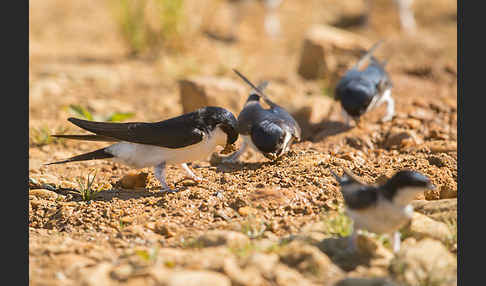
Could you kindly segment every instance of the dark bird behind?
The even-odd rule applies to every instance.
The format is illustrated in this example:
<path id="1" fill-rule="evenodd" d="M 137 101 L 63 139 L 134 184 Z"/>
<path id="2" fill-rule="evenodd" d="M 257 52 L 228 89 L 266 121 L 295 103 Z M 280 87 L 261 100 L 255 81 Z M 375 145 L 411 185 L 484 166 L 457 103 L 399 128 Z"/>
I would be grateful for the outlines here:
<path id="1" fill-rule="evenodd" d="M 180 164 L 191 178 L 197 181 L 203 180 L 194 175 L 187 165 L 188 162 L 205 159 L 214 151 L 217 145 L 224 146 L 228 149 L 238 138 L 237 121 L 234 115 L 227 110 L 220 107 L 205 107 L 195 111 L 162 121 L 153 123 L 137 122 L 121 123 L 89 121 L 75 118 L 67 119 L 72 123 L 83 129 L 95 133 L 87 135 L 53 135 L 60 138 L 95 141 L 117 142 L 107 147 L 73 157 L 62 161 L 50 163 L 47 165 L 79 161 L 99 159 L 110 159 L 137 168 L 154 166 L 154 174 L 161 184 L 163 190 L 172 191 L 168 186 L 165 179 L 165 170 L 166 164 Z"/>
<path id="2" fill-rule="evenodd" d="M 240 149 L 232 155 L 228 157 L 227 161 L 233 161 L 238 159 L 241 154 L 245 151 L 248 145 L 258 152 L 262 154 L 267 158 L 271 160 L 275 160 L 284 154 L 289 151 L 291 144 L 296 140 L 301 141 L 301 128 L 292 116 L 283 108 L 272 101 L 263 93 L 263 89 L 268 85 L 268 82 L 264 82 L 257 87 L 244 76 L 236 70 L 234 70 L 245 82 L 253 88 L 242 110 L 238 116 L 238 133 L 242 136 L 244 141 Z M 271 108 L 265 109 L 261 104 L 260 98 Z"/>
<path id="3" fill-rule="evenodd" d="M 386 101 L 387 109 L 386 114 L 382 117 L 382 121 L 388 121 L 392 119 L 394 115 L 394 101 L 391 95 L 392 84 L 389 76 L 385 69 L 386 63 L 378 61 L 372 54 L 380 45 L 383 41 L 379 41 L 373 45 L 370 49 L 358 62 L 355 66 L 345 73 L 336 86 L 335 93 L 335 99 L 341 103 L 343 114 L 347 124 L 349 125 L 351 117 L 354 121 L 359 122 L 361 116 L 379 106 Z M 369 65 L 363 69 L 366 62 L 369 62 Z"/>

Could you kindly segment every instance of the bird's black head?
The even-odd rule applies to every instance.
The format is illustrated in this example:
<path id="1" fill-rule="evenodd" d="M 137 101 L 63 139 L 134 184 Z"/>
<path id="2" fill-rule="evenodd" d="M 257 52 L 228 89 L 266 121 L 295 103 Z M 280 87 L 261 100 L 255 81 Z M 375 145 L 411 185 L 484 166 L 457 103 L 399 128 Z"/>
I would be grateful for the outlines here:
<path id="1" fill-rule="evenodd" d="M 239 135 L 237 129 L 237 120 L 235 116 L 229 111 L 225 109 L 220 107 L 209 106 L 201 109 L 201 116 L 204 122 L 210 129 L 214 129 L 218 126 L 226 133 L 227 137 L 226 146 L 232 145 L 237 140 Z"/>
<path id="2" fill-rule="evenodd" d="M 358 118 L 365 113 L 375 94 L 375 87 L 371 84 L 366 81 L 358 80 L 353 80 L 346 83 L 340 86 L 336 90 L 336 96 L 340 101 L 342 106 L 347 113 L 354 118 Z"/>
<path id="3" fill-rule="evenodd" d="M 251 139 L 253 143 L 264 156 L 271 160 L 275 160 L 287 151 L 289 146 L 292 142 L 294 138 L 292 136 L 289 130 L 284 126 L 278 122 L 266 120 L 254 125 L 251 130 Z"/>
<path id="4" fill-rule="evenodd" d="M 406 200 L 410 200 L 414 198 L 416 194 L 421 192 L 427 189 L 432 189 L 435 187 L 428 178 L 422 174 L 416 171 L 408 170 L 403 170 L 398 172 L 390 179 L 383 185 L 385 192 L 385 197 L 391 200 L 398 196 L 402 197 L 406 199 Z"/>

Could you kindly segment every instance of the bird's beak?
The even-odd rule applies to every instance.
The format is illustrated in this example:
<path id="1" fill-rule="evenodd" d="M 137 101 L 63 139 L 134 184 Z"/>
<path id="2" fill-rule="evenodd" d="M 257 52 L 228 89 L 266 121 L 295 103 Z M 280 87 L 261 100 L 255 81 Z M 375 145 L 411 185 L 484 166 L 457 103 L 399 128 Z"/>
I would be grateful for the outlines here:
<path id="1" fill-rule="evenodd" d="M 430 183 L 427 185 L 427 189 L 434 190 L 436 189 L 436 186 L 434 184 Z"/>

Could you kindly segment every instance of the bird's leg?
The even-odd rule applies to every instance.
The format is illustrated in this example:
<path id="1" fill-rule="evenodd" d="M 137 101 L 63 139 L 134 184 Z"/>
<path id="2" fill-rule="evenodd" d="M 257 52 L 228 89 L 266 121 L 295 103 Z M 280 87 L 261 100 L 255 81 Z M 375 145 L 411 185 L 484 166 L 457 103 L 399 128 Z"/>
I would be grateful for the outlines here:
<path id="1" fill-rule="evenodd" d="M 187 163 L 183 163 L 182 165 L 181 163 L 182 168 L 184 169 L 188 176 L 186 178 L 192 179 L 193 180 L 199 183 L 201 183 L 204 179 L 195 175 L 190 169 L 187 165 Z"/>
<path id="2" fill-rule="evenodd" d="M 238 160 L 238 159 L 246 150 L 248 146 L 247 141 L 244 139 L 242 144 L 239 150 L 235 152 L 229 156 L 223 159 L 223 162 L 228 163 L 232 163 Z"/>
<path id="3" fill-rule="evenodd" d="M 413 12 L 411 8 L 413 1 L 414 0 L 396 0 L 394 1 L 398 7 L 401 26 L 404 29 L 408 32 L 411 33 L 415 32 L 416 28 L 416 24 Z"/>
<path id="4" fill-rule="evenodd" d="M 381 100 L 379 101 L 378 105 L 380 105 L 384 102 L 388 103 L 387 104 L 387 108 L 385 116 L 382 118 L 382 122 L 385 122 L 391 120 L 395 114 L 395 103 L 393 98 L 391 95 L 391 90 L 389 89 L 385 91 L 383 96 Z"/>
<path id="5" fill-rule="evenodd" d="M 167 192 L 174 193 L 178 191 L 170 188 L 169 187 L 166 182 L 166 174 L 165 172 L 166 164 L 167 163 L 163 162 L 154 167 L 154 174 L 155 176 L 159 181 L 161 185 L 161 192 Z"/>
<path id="6" fill-rule="evenodd" d="M 390 237 L 392 240 L 392 244 L 393 252 L 396 253 L 400 250 L 401 239 L 401 235 L 399 231 L 395 231 Z"/>
<path id="7" fill-rule="evenodd" d="M 351 127 L 350 122 L 351 122 L 351 118 L 343 108 L 342 110 L 342 115 L 344 119 L 345 123 L 347 127 Z"/>
<path id="8" fill-rule="evenodd" d="M 355 252 L 357 248 L 356 242 L 357 238 L 357 232 L 354 228 L 350 236 L 348 236 L 348 245 L 347 249 L 351 252 Z"/>

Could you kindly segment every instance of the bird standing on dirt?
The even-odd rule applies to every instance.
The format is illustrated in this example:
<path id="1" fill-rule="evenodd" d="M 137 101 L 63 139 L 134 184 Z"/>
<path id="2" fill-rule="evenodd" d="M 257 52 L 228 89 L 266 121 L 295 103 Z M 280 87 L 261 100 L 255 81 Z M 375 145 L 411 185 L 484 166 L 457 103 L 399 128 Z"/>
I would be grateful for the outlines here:
<path id="1" fill-rule="evenodd" d="M 394 100 L 391 95 L 392 84 L 389 76 L 384 68 L 387 62 L 378 62 L 372 55 L 375 50 L 383 41 L 379 41 L 373 45 L 371 49 L 358 61 L 358 63 L 343 76 L 336 86 L 335 93 L 335 97 L 341 104 L 346 123 L 349 127 L 351 117 L 357 124 L 361 116 L 385 102 L 387 103 L 387 110 L 385 115 L 381 121 L 388 121 L 392 119 L 395 113 Z M 363 70 L 361 70 L 367 60 L 371 63 Z"/>
<path id="2" fill-rule="evenodd" d="M 112 142 L 118 142 L 110 146 L 64 160 L 46 165 L 97 159 L 110 159 L 137 168 L 154 166 L 154 175 L 159 181 L 164 192 L 177 192 L 167 187 L 165 171 L 167 164 L 180 164 L 191 179 L 201 183 L 203 179 L 196 176 L 187 166 L 188 162 L 206 159 L 215 149 L 216 145 L 225 146 L 224 151 L 231 147 L 238 138 L 237 121 L 234 115 L 227 110 L 220 107 L 205 107 L 195 111 L 162 121 L 153 123 L 134 122 L 128 123 L 113 123 L 88 121 L 75 118 L 68 119 L 71 123 L 96 134 L 90 135 L 53 135 L 57 137 L 71 139 Z"/>
<path id="3" fill-rule="evenodd" d="M 294 140 L 301 141 L 301 128 L 291 115 L 283 108 L 273 102 L 263 93 L 263 89 L 269 84 L 266 82 L 262 83 L 258 88 L 244 76 L 236 70 L 234 70 L 243 80 L 253 88 L 243 108 L 238 117 L 238 131 L 243 138 L 244 142 L 239 150 L 224 160 L 230 162 L 237 160 L 249 145 L 255 150 L 271 160 L 275 160 L 284 154 L 289 151 L 290 147 Z M 260 103 L 260 97 L 271 107 L 265 110 Z"/>
<path id="4" fill-rule="evenodd" d="M 384 184 L 380 185 L 367 185 L 360 182 L 349 173 L 345 171 L 341 178 L 332 171 L 331 172 L 340 185 L 346 208 L 346 212 L 353 221 L 353 233 L 350 238 L 350 248 L 355 249 L 356 230 L 362 229 L 379 234 L 386 234 L 391 238 L 393 237 L 392 243 L 393 251 L 396 252 L 400 250 L 400 234 L 399 229 L 407 224 L 411 220 L 413 213 L 413 207 L 409 204 L 417 195 L 425 190 L 434 188 L 429 179 L 416 171 L 404 170 L 398 172 Z"/>

